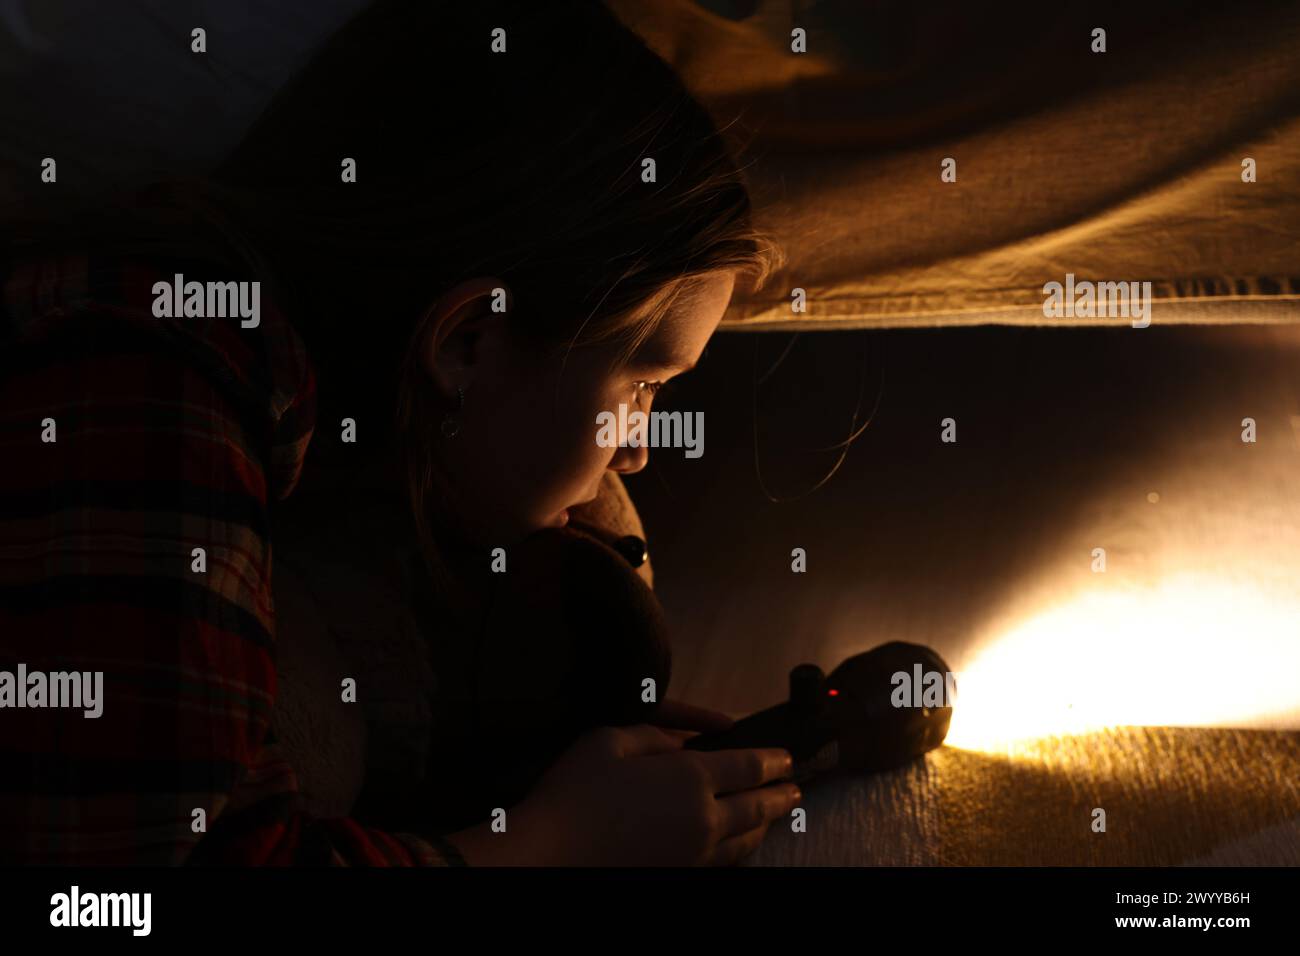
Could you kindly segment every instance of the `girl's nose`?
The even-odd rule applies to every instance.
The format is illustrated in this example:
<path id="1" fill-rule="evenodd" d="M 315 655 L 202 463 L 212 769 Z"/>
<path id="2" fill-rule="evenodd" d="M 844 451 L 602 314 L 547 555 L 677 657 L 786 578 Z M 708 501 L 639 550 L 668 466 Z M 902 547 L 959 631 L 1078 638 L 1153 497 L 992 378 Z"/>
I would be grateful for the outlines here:
<path id="1" fill-rule="evenodd" d="M 634 474 L 645 468 L 649 458 L 649 448 L 644 446 L 618 447 L 608 466 L 612 470 L 622 475 Z"/>

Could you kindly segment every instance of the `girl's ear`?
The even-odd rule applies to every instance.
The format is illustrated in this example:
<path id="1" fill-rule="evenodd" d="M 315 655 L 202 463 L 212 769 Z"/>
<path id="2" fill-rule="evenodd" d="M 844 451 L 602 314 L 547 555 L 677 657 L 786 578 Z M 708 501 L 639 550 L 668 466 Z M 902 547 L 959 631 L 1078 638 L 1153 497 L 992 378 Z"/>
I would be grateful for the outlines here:
<path id="1" fill-rule="evenodd" d="M 463 281 L 441 294 L 428 311 L 419 348 L 421 366 L 442 394 L 450 398 L 455 396 L 458 388 L 467 389 L 475 380 L 491 376 L 506 355 L 507 318 L 513 299 L 505 282 L 497 277 L 485 276 Z"/>

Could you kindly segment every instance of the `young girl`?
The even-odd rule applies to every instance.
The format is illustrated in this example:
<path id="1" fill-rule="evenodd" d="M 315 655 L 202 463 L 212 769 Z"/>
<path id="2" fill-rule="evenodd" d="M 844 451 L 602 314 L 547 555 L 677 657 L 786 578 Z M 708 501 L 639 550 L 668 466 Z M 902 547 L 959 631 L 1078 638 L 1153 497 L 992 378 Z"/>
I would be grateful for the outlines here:
<path id="1" fill-rule="evenodd" d="M 277 504 L 301 483 L 346 510 L 364 496 L 405 503 L 418 564 L 403 560 L 402 522 L 349 537 L 355 562 L 392 581 L 418 567 L 409 601 L 422 604 L 439 688 L 454 687 L 464 627 L 485 600 L 474 573 L 492 546 L 511 547 L 595 498 L 608 478 L 644 468 L 647 450 L 597 445 L 596 416 L 623 403 L 648 411 L 657 388 L 698 361 L 738 282 L 762 283 L 776 255 L 752 227 L 745 184 L 716 128 L 667 67 L 597 2 L 432 4 L 382 0 L 345 27 L 276 99 L 231 158 L 205 180 L 161 188 L 99 218 L 82 217 L 12 250 L 6 266 L 0 407 L 5 445 L 0 670 L 103 672 L 103 717 L 36 707 L 0 711 L 2 855 L 30 862 L 127 862 L 583 864 L 735 863 L 799 802 L 785 751 L 686 752 L 679 732 L 725 726 L 725 717 L 666 701 L 660 723 L 594 730 L 575 741 L 509 813 L 504 834 L 483 822 L 454 832 L 386 832 L 347 816 L 311 817 L 270 730 L 277 692 L 275 653 L 295 629 L 302 662 L 316 657 L 310 630 L 277 619 L 270 554 L 295 550 Z M 259 283 L 257 320 L 166 313 L 156 287 L 182 281 Z"/>

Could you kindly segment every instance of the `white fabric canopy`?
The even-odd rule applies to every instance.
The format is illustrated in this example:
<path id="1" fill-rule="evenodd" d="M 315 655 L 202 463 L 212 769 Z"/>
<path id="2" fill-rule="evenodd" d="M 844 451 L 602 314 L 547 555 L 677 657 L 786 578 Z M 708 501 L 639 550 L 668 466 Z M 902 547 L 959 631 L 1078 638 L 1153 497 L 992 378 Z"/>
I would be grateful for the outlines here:
<path id="1" fill-rule="evenodd" d="M 1090 4 L 1087 11 L 1011 5 L 803 2 L 796 0 L 607 0 L 617 14 L 673 65 L 723 124 L 745 135 L 759 222 L 787 250 L 789 265 L 758 295 L 738 295 L 725 320 L 732 328 L 850 328 L 984 324 L 1129 324 L 1127 317 L 1043 316 L 1047 282 L 1150 281 L 1154 323 L 1295 322 L 1300 309 L 1300 4 L 1197 3 Z M 791 289 L 807 290 L 807 312 L 792 313 Z M 794 28 L 806 30 L 807 53 L 790 52 Z M 956 182 L 941 181 L 941 162 L 956 160 Z M 1106 29 L 1106 52 L 1093 52 L 1095 27 Z M 1257 182 L 1243 182 L 1243 159 L 1255 162 Z"/>

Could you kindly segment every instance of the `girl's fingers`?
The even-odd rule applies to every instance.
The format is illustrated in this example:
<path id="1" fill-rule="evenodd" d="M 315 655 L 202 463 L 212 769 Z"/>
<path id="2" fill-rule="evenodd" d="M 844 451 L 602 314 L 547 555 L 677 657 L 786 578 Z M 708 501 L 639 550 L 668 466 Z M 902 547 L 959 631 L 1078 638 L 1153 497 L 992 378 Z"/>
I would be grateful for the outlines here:
<path id="1" fill-rule="evenodd" d="M 743 834 L 729 838 L 716 846 L 709 860 L 707 865 L 718 866 L 733 866 L 757 850 L 764 840 L 767 830 L 767 825 L 759 829 L 750 830 Z"/>
<path id="2" fill-rule="evenodd" d="M 655 726 L 701 732 L 728 730 L 734 723 L 731 717 L 719 712 L 669 698 L 661 701 L 653 719 Z"/>
<path id="3" fill-rule="evenodd" d="M 696 756 L 711 777 L 713 794 L 723 794 L 749 790 L 790 776 L 792 772 L 792 758 L 789 751 L 778 748 L 746 749 L 697 752 Z"/>
<path id="4" fill-rule="evenodd" d="M 644 756 L 682 749 L 683 738 L 647 724 L 618 727 L 620 755 L 624 757 Z"/>
<path id="5" fill-rule="evenodd" d="M 752 831 L 764 832 L 773 821 L 786 815 L 800 804 L 802 797 L 799 789 L 794 783 L 763 787 L 719 798 L 717 802 L 720 816 L 719 832 L 723 843 Z"/>

